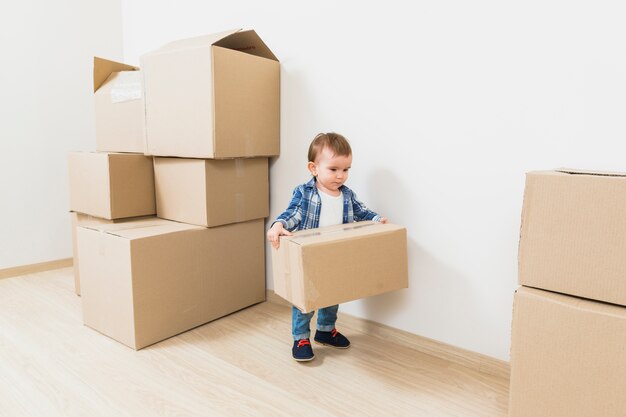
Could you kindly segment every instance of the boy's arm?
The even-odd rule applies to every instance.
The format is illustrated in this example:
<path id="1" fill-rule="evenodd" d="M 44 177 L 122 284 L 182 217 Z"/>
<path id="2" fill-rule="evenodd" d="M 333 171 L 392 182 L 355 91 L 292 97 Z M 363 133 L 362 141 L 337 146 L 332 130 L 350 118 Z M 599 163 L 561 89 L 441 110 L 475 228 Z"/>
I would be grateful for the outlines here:
<path id="1" fill-rule="evenodd" d="M 352 192 L 352 202 L 354 218 L 355 221 L 363 221 L 370 220 L 382 223 L 387 223 L 387 218 L 383 217 L 377 213 L 367 208 L 364 203 L 359 200 L 354 192 Z"/>
<path id="2" fill-rule="evenodd" d="M 278 249 L 280 245 L 280 237 L 292 235 L 291 231 L 295 230 L 300 223 L 302 218 L 302 191 L 299 186 L 294 192 L 288 208 L 273 222 L 267 234 L 267 238 L 275 249 Z"/>
<path id="3" fill-rule="evenodd" d="M 303 195 L 301 187 L 297 187 L 294 191 L 291 200 L 287 209 L 281 214 L 277 217 L 274 223 L 278 222 L 282 223 L 283 227 L 288 231 L 292 231 L 296 230 L 302 219 L 302 205 Z"/>

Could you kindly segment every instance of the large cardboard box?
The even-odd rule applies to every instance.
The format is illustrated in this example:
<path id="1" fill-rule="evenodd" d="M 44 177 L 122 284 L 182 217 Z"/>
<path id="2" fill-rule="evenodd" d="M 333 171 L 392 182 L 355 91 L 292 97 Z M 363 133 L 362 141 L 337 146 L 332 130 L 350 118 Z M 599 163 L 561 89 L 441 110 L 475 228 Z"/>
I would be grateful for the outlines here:
<path id="1" fill-rule="evenodd" d="M 233 30 L 220 33 L 172 42 L 154 51 L 141 56 L 141 65 L 144 78 L 146 107 L 147 151 L 150 155 L 208 158 L 275 156 L 279 154 L 279 133 L 280 68 L 279 61 L 254 31 Z"/>
<path id="2" fill-rule="evenodd" d="M 626 417 L 626 307 L 592 301 L 536 289 L 521 287 L 516 292 L 513 312 L 509 417 Z"/>
<path id="3" fill-rule="evenodd" d="M 142 154 L 91 152 L 69 152 L 70 210 L 106 219 L 113 219 L 151 215 L 156 214 L 156 209 L 154 185 L 154 172 L 152 158 Z"/>
<path id="4" fill-rule="evenodd" d="M 79 259 L 77 240 L 76 236 L 77 232 L 77 228 L 81 226 L 88 227 L 96 226 L 102 224 L 119 223 L 140 220 L 151 216 L 127 218 L 110 220 L 84 214 L 85 213 L 70 212 L 71 222 L 72 249 L 73 251 L 73 266 L 75 289 L 75 294 L 80 295 L 80 282 Z"/>
<path id="5" fill-rule="evenodd" d="M 279 250 L 272 249 L 272 262 L 275 293 L 305 312 L 394 290 L 408 287 L 407 239 L 405 228 L 397 225 L 376 223 L 370 221 L 306 230 L 297 232 L 291 237 L 282 237 Z"/>
<path id="6" fill-rule="evenodd" d="M 145 153 L 145 108 L 141 73 L 137 67 L 103 59 L 98 57 L 94 57 L 94 98 L 96 137 L 96 151 Z"/>
<path id="7" fill-rule="evenodd" d="M 569 171 L 543 171 L 527 173 L 519 249 L 519 284 L 622 305 L 626 305 L 626 174 L 615 174 Z"/>
<path id="8" fill-rule="evenodd" d="M 183 158 L 167 158 L 155 157 L 154 161 L 157 217 L 210 227 L 268 217 L 269 213 L 269 193 L 268 158 L 243 158 L 224 160 L 214 160 Z"/>
<path id="9" fill-rule="evenodd" d="M 79 227 L 77 235 L 80 257 L 80 268 L 83 314 L 84 324 L 134 349 L 140 349 L 233 312 L 265 300 L 264 220 L 256 220 L 214 228 L 207 228 L 159 219 L 144 219 L 133 222 Z"/>
<path id="10" fill-rule="evenodd" d="M 76 231 L 79 226 L 86 226 L 96 224 L 116 222 L 112 220 L 103 219 L 81 213 L 70 212 L 71 222 L 72 250 L 73 248 L 73 265 L 75 289 L 75 294 L 80 295 L 80 283 L 79 262 L 77 242 L 76 235 Z"/>

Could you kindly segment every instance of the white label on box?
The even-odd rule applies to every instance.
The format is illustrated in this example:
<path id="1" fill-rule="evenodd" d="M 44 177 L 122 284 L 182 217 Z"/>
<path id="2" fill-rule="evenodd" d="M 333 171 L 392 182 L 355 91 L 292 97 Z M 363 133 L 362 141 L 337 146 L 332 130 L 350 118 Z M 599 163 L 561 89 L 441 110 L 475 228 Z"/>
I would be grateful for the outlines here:
<path id="1" fill-rule="evenodd" d="M 140 80 L 137 80 L 136 77 L 131 78 L 125 76 L 124 72 L 121 72 L 116 79 L 111 89 L 111 99 L 112 103 L 117 103 L 141 99 L 142 97 L 142 88 Z"/>

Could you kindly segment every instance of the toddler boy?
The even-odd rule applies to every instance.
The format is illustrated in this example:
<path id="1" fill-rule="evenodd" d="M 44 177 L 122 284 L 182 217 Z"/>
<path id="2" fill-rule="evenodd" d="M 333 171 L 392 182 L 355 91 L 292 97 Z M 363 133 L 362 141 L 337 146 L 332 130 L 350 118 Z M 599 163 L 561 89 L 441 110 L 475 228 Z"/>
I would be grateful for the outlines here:
<path id="1" fill-rule="evenodd" d="M 318 134 L 309 145 L 307 168 L 313 177 L 310 181 L 295 188 L 292 198 L 287 209 L 279 215 L 267 233 L 267 238 L 276 250 L 280 246 L 280 236 L 291 236 L 293 231 L 370 220 L 387 223 L 387 219 L 372 211 L 359 201 L 353 191 L 344 185 L 347 179 L 352 160 L 352 151 L 349 143 L 342 135 L 333 132 Z M 314 356 L 310 341 L 310 320 L 315 312 L 303 313 L 292 305 L 292 334 L 294 341 L 292 349 L 292 356 L 297 361 L 310 361 Z M 317 329 L 314 339 L 317 343 L 343 349 L 350 347 L 350 341 L 335 329 L 335 324 L 337 319 L 338 305 L 318 309 Z"/>

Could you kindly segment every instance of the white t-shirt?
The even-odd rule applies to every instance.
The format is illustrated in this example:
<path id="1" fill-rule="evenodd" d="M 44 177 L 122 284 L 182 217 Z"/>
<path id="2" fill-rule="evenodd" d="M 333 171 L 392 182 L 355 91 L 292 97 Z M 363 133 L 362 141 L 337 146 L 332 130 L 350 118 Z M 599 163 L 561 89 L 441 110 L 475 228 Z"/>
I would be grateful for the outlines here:
<path id="1" fill-rule="evenodd" d="M 321 200 L 321 208 L 319 222 L 319 227 L 335 225 L 343 223 L 343 193 L 341 193 L 335 197 L 318 190 Z"/>

